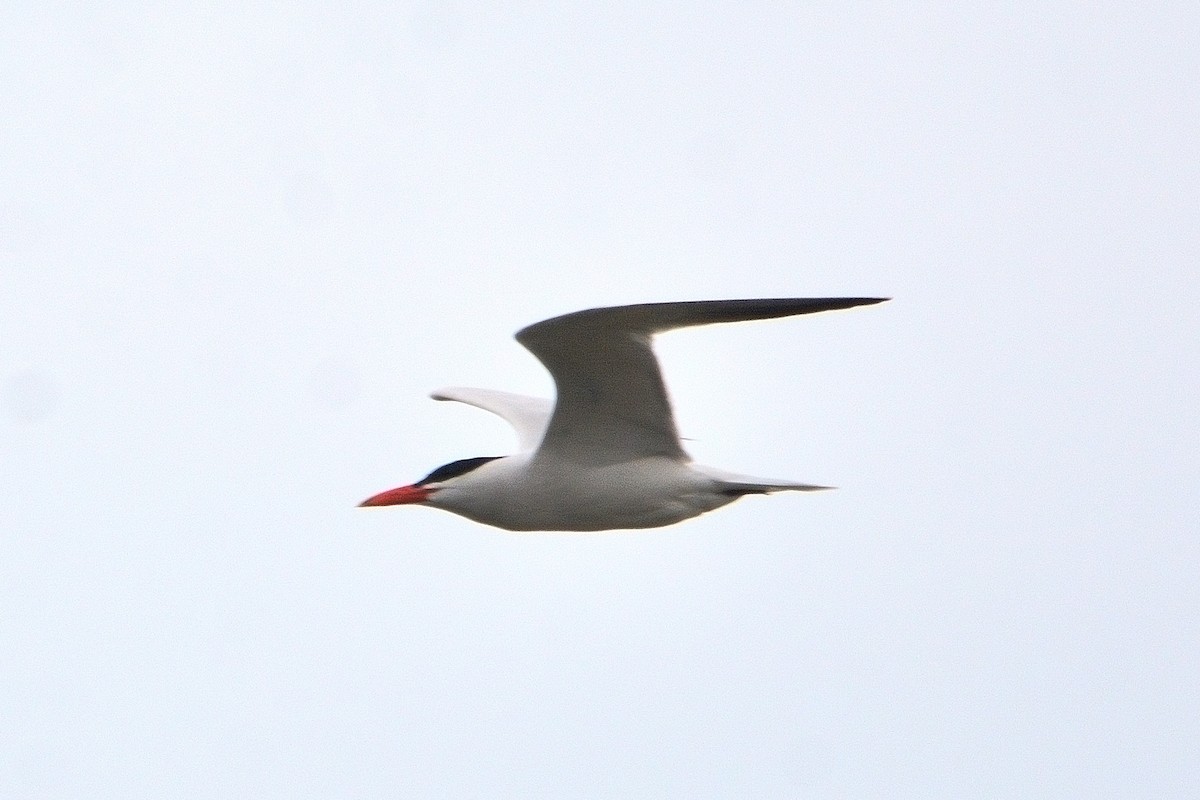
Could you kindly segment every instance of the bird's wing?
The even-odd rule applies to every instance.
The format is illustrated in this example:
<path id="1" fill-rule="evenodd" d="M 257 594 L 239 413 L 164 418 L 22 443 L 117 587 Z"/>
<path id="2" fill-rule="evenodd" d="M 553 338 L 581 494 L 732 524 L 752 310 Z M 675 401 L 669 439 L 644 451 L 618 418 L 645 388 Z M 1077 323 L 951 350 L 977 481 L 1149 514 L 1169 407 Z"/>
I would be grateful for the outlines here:
<path id="1" fill-rule="evenodd" d="M 517 436 L 519 449 L 523 452 L 530 452 L 537 448 L 547 427 L 553 408 L 551 400 L 486 389 L 463 387 L 447 387 L 430 394 L 433 399 L 443 401 L 456 401 L 477 407 L 500 416 L 514 428 Z"/>
<path id="2" fill-rule="evenodd" d="M 680 327 L 781 317 L 839 309 L 882 302 L 885 298 L 796 298 L 656 303 L 584 310 L 535 323 L 519 331 L 515 338 L 541 361 L 556 382 L 557 398 L 549 425 L 538 451 L 538 458 L 581 464 L 605 464 L 656 456 L 687 459 L 678 438 L 670 404 L 651 344 L 652 335 Z"/>

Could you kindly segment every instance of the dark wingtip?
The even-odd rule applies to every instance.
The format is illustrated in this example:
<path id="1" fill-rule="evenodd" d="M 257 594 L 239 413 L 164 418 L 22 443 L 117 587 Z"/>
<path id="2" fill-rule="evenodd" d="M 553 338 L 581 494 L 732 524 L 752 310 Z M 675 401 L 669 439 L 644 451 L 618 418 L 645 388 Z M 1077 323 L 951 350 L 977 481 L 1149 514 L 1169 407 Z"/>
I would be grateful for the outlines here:
<path id="1" fill-rule="evenodd" d="M 817 310 L 842 310 L 857 307 L 873 305 L 889 301 L 891 297 L 833 297 L 817 299 L 810 302 L 822 305 Z"/>

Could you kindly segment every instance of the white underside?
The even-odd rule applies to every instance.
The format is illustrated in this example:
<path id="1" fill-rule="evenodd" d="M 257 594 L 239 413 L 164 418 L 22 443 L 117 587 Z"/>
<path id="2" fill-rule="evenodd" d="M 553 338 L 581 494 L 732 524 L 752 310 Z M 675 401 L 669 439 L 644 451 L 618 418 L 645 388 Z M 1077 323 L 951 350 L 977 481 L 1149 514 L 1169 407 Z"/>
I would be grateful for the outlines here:
<path id="1" fill-rule="evenodd" d="M 600 467 L 572 467 L 564 470 L 542 467 L 527 453 L 492 461 L 436 490 L 426 503 L 482 523 L 514 531 L 590 531 L 649 528 L 673 524 L 728 504 L 739 498 L 738 487 L 761 493 L 782 490 L 810 490 L 822 487 L 736 476 L 673 459 L 649 458 Z"/>

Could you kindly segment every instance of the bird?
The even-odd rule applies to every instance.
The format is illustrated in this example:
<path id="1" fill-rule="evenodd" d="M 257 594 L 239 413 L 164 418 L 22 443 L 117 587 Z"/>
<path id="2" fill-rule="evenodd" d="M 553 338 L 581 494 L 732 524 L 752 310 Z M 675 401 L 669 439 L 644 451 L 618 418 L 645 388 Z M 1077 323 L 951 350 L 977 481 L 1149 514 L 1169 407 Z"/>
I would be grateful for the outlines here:
<path id="1" fill-rule="evenodd" d="M 590 532 L 668 526 L 727 505 L 743 497 L 785 491 L 818 491 L 832 487 L 741 475 L 696 464 L 684 450 L 652 341 L 655 334 L 686 327 L 785 317 L 871 305 L 891 299 L 879 297 L 837 297 L 661 302 L 587 309 L 543 320 L 519 330 L 515 337 L 552 375 L 556 391 L 555 401 L 481 388 L 449 387 L 431 393 L 433 400 L 461 402 L 498 415 L 515 429 L 519 453 L 467 458 L 444 464 L 416 482 L 373 495 L 359 506 L 423 505 L 448 511 L 476 522 L 507 530 Z"/>

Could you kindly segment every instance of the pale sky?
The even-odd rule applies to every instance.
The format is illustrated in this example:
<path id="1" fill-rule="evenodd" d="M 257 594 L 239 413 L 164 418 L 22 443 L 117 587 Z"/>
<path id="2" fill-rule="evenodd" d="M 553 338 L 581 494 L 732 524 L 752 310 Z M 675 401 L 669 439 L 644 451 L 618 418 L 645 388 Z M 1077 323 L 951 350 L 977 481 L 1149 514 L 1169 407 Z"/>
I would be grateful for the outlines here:
<path id="1" fill-rule="evenodd" d="M 1062 798 L 1200 797 L 1200 355 L 1200 11 L 1194 3 L 632 4 L 237 4 L 194 6 L 9 2 L 0 13 L 0 699 L 0 796 L 6 798 Z M 426 508 L 356 509 L 357 501 L 458 458 L 507 453 L 513 437 L 498 418 L 426 397 L 442 385 L 471 385 L 549 396 L 549 376 L 510 336 L 535 320 L 591 306 L 664 300 L 833 295 L 892 295 L 892 303 L 825 315 L 671 333 L 659 345 L 682 431 L 697 460 L 732 470 L 840 486 L 837 492 L 752 498 L 670 529 L 591 535 L 505 533 Z"/>

